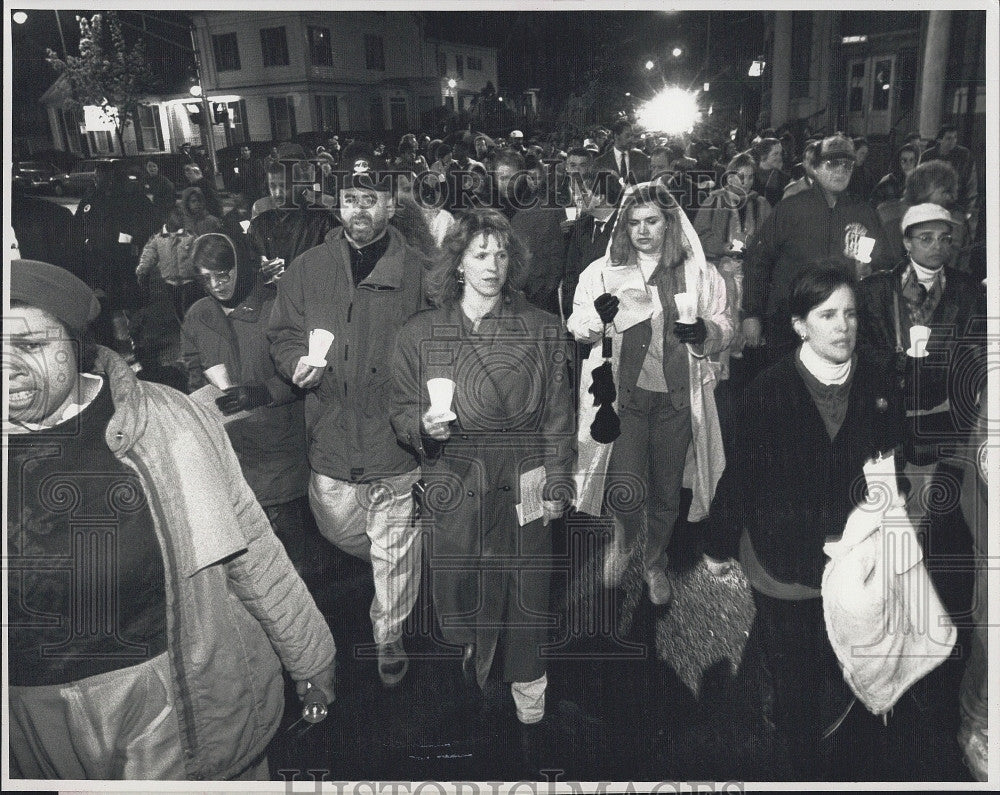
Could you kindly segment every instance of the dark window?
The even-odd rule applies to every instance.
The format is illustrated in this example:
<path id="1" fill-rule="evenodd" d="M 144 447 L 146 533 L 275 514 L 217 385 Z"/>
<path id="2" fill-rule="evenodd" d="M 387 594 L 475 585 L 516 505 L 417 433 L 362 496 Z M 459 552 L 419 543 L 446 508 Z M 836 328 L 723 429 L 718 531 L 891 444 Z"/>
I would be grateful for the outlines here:
<path id="1" fill-rule="evenodd" d="M 369 70 L 385 71 L 385 67 L 384 46 L 382 37 L 374 34 L 365 34 L 364 39 L 366 68 Z"/>
<path id="2" fill-rule="evenodd" d="M 323 27 L 314 27 L 310 26 L 308 29 L 308 40 L 312 66 L 332 66 L 333 64 L 331 45 L 331 37 L 329 28 Z"/>
<path id="3" fill-rule="evenodd" d="M 466 65 L 470 71 L 482 71 L 482 58 L 475 56 L 466 56 Z"/>
<path id="4" fill-rule="evenodd" d="M 137 110 L 136 118 L 134 124 L 138 149 L 142 151 L 147 150 L 156 150 L 160 151 L 164 149 L 161 124 L 157 105 L 150 106 L 140 105 Z"/>
<path id="5" fill-rule="evenodd" d="M 294 137 L 297 131 L 296 127 L 294 109 L 290 97 L 268 97 L 268 103 L 272 135 L 272 139 L 276 141 L 285 141 Z"/>
<path id="6" fill-rule="evenodd" d="M 439 51 L 437 54 L 437 65 L 439 76 L 443 77 L 447 76 L 447 53 Z"/>
<path id="7" fill-rule="evenodd" d="M 456 74 L 459 79 L 464 78 L 464 65 L 463 56 L 459 54 L 456 54 Z"/>
<path id="8" fill-rule="evenodd" d="M 790 99 L 796 99 L 808 97 L 810 92 L 810 67 L 812 44 L 813 13 L 808 11 L 792 13 L 792 27 L 791 74 Z"/>
<path id="9" fill-rule="evenodd" d="M 337 99 L 336 95 L 316 95 L 314 99 L 316 115 L 316 129 L 334 132 L 339 130 L 340 126 Z"/>
<path id="10" fill-rule="evenodd" d="M 239 70 L 241 67 L 236 32 L 212 36 L 214 60 L 217 72 Z"/>
<path id="11" fill-rule="evenodd" d="M 267 67 L 278 66 L 285 66 L 289 64 L 289 59 L 285 26 L 271 28 L 263 28 L 260 32 L 263 66 Z"/>
<path id="12" fill-rule="evenodd" d="M 370 118 L 370 126 L 372 130 L 377 131 L 384 130 L 384 113 L 381 96 L 377 95 L 373 95 L 370 100 L 369 110 Z"/>
<path id="13" fill-rule="evenodd" d="M 247 125 L 247 113 L 245 100 L 240 100 L 236 102 L 229 103 L 230 127 L 232 131 L 232 137 L 234 142 L 239 143 L 247 142 L 250 140 Z"/>

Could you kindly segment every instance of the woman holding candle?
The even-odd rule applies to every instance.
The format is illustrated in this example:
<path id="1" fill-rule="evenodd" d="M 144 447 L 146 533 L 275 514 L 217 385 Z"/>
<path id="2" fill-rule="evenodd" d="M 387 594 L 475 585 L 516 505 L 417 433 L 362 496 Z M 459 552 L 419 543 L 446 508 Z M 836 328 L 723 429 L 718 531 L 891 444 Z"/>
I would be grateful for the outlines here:
<path id="1" fill-rule="evenodd" d="M 414 315 L 399 332 L 394 355 L 392 424 L 400 441 L 420 454 L 425 506 L 432 515 L 431 572 L 434 604 L 445 639 L 462 648 L 464 674 L 482 687 L 497 654 L 503 680 L 510 683 L 519 719 L 525 724 L 538 722 L 544 715 L 546 676 L 540 648 L 547 642 L 551 539 L 548 523 L 568 505 L 574 456 L 572 406 L 567 364 L 569 353 L 557 317 L 531 306 L 517 290 L 526 275 L 527 255 L 503 214 L 487 209 L 458 214 L 429 277 L 429 295 L 437 308 Z M 445 560 L 448 568 L 436 570 L 435 562 Z"/>
<path id="2" fill-rule="evenodd" d="M 610 338 L 610 357 L 599 344 L 593 347 L 582 377 L 577 486 L 579 511 L 599 516 L 607 509 L 614 518 L 614 541 L 605 561 L 605 584 L 616 585 L 645 521 L 648 526 L 642 566 L 654 605 L 668 604 L 672 593 L 666 574 L 666 549 L 679 512 L 681 481 L 690 479 L 694 496 L 688 520 L 704 519 L 717 481 L 725 464 L 713 390 L 719 364 L 708 359 L 726 348 L 732 337 L 732 321 L 727 312 L 725 283 L 716 268 L 706 261 L 696 233 L 665 188 L 652 183 L 638 186 L 624 200 L 607 255 L 591 264 L 581 275 L 567 327 L 579 342 L 587 344 Z M 610 443 L 597 442 L 590 431 L 595 412 L 588 390 L 594 370 L 607 358 L 611 361 L 617 387 L 617 408 L 621 421 L 621 437 Z M 679 315 L 685 303 L 693 310 L 686 318 Z"/>
<path id="3" fill-rule="evenodd" d="M 229 383 L 215 378 L 214 385 L 224 390 L 216 402 L 224 415 L 248 413 L 225 426 L 246 478 L 294 562 L 301 570 L 307 560 L 304 544 L 306 530 L 313 522 L 306 497 L 309 473 L 301 393 L 276 373 L 269 351 L 265 325 L 275 298 L 275 287 L 263 283 L 253 251 L 218 232 L 199 236 L 192 247 L 191 262 L 208 295 L 195 303 L 187 313 L 182 328 L 183 359 L 187 370 L 189 392 L 204 387 L 214 374 L 224 370 Z"/>

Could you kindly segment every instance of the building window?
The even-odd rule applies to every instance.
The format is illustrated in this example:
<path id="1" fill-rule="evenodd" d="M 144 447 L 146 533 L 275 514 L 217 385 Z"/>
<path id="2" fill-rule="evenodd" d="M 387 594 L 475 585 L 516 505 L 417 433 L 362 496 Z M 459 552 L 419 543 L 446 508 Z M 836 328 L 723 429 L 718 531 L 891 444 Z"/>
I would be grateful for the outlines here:
<path id="1" fill-rule="evenodd" d="M 808 98 L 810 91 L 810 65 L 812 49 L 812 38 L 813 16 L 812 12 L 793 12 L 792 21 L 791 79 L 790 92 L 790 99 Z"/>
<path id="2" fill-rule="evenodd" d="M 317 95 L 314 99 L 315 105 L 317 130 L 325 131 L 338 132 L 340 128 L 338 103 L 336 95 Z"/>
<path id="3" fill-rule="evenodd" d="M 436 55 L 438 72 L 440 77 L 447 77 L 447 54 L 440 50 Z"/>
<path id="4" fill-rule="evenodd" d="M 230 128 L 232 131 L 232 138 L 234 143 L 241 143 L 250 141 L 247 123 L 247 112 L 245 99 L 229 103 Z"/>
<path id="5" fill-rule="evenodd" d="M 370 70 L 385 71 L 384 44 L 381 36 L 373 34 L 365 34 L 364 39 L 366 68 Z"/>
<path id="6" fill-rule="evenodd" d="M 260 32 L 263 67 L 289 66 L 289 59 L 285 26 L 271 28 L 262 28 Z"/>
<path id="7" fill-rule="evenodd" d="M 296 128 L 294 108 L 291 98 L 287 97 L 268 97 L 268 105 L 271 125 L 272 139 L 276 141 L 287 141 L 296 135 Z"/>
<path id="8" fill-rule="evenodd" d="M 138 149 L 142 151 L 160 151 L 164 149 L 162 132 L 158 106 L 151 106 L 139 105 L 135 122 L 135 130 Z"/>
<path id="9" fill-rule="evenodd" d="M 405 98 L 395 98 L 390 98 L 389 104 L 390 116 L 390 123 L 393 130 L 399 131 L 408 127 L 407 112 L 407 104 Z"/>
<path id="10" fill-rule="evenodd" d="M 466 56 L 466 65 L 470 71 L 482 71 L 483 68 L 482 63 L 482 57 L 471 56 Z"/>
<path id="11" fill-rule="evenodd" d="M 370 126 L 371 130 L 376 131 L 380 131 L 384 130 L 384 115 L 381 95 L 375 95 L 371 97 L 369 106 Z"/>
<path id="12" fill-rule="evenodd" d="M 462 79 L 464 76 L 464 65 L 463 56 L 460 54 L 456 54 L 455 58 L 456 60 L 456 74 L 459 79 Z"/>
<path id="13" fill-rule="evenodd" d="M 218 72 L 240 70 L 241 68 L 236 32 L 212 36 L 213 51 L 216 70 Z"/>
<path id="14" fill-rule="evenodd" d="M 308 29 L 308 42 L 312 65 L 317 66 L 333 66 L 332 52 L 331 47 L 331 37 L 329 28 L 323 27 L 314 27 L 310 26 Z"/>

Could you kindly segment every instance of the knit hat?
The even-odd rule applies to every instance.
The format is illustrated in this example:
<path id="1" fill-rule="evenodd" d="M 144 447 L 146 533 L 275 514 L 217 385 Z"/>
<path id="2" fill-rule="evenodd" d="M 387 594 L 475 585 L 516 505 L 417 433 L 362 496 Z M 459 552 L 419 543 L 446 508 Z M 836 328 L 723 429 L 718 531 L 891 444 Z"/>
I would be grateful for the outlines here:
<path id="1" fill-rule="evenodd" d="M 953 226 L 958 225 L 948 210 L 940 205 L 932 203 L 922 203 L 909 208 L 904 215 L 901 222 L 901 230 L 904 235 L 910 226 L 933 221 L 941 221 Z"/>
<path id="2" fill-rule="evenodd" d="M 35 260 L 16 259 L 11 262 L 10 279 L 10 301 L 20 301 L 49 313 L 66 326 L 72 332 L 83 333 L 91 322 L 96 319 L 100 311 L 100 304 L 93 290 L 78 278 L 63 268 Z"/>

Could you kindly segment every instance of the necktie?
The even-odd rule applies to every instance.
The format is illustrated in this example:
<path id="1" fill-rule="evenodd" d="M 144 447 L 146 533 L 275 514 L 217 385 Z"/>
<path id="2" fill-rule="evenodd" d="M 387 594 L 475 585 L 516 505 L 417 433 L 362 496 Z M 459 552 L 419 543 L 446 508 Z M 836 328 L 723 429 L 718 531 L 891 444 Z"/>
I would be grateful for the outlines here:
<path id="1" fill-rule="evenodd" d="M 606 222 L 601 222 L 595 221 L 592 234 L 592 242 L 594 242 L 598 236 L 602 234 Z"/>
<path id="2" fill-rule="evenodd" d="M 623 152 L 621 156 L 620 170 L 620 174 L 623 180 L 627 180 L 628 176 L 627 153 Z"/>

